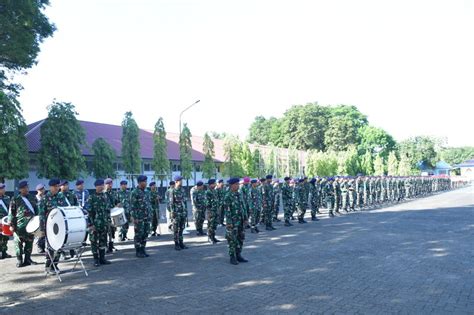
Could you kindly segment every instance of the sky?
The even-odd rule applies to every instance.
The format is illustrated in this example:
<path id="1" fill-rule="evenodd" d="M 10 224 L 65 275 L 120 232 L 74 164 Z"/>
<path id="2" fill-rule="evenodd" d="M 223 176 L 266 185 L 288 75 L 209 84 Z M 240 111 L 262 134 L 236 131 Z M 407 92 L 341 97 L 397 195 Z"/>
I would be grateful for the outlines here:
<path id="1" fill-rule="evenodd" d="M 226 132 L 246 137 L 250 125 L 257 115 L 281 117 L 286 110 L 293 105 L 315 102 L 324 105 L 355 105 L 368 117 L 370 124 L 384 129 L 399 140 L 418 135 L 430 135 L 445 138 L 450 146 L 474 145 L 472 128 L 474 103 L 474 0 L 309 0 L 237 0 L 52 0 L 45 13 L 57 27 L 56 33 L 42 44 L 37 64 L 25 76 L 16 78 L 25 86 L 20 98 L 27 124 L 47 117 L 46 107 L 54 100 L 74 103 L 79 114 L 78 119 L 119 125 L 126 111 L 131 110 L 141 129 L 152 129 L 160 116 L 164 118 L 166 130 L 177 133 L 180 112 L 197 100 L 201 101 L 182 115 L 194 135 L 202 135 L 207 131 Z"/>

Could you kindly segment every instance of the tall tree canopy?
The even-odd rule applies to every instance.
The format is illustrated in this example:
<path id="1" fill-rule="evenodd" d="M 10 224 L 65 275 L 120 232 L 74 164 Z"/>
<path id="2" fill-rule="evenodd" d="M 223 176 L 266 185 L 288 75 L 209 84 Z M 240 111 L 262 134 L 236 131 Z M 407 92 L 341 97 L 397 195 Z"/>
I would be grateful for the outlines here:
<path id="1" fill-rule="evenodd" d="M 387 158 L 391 151 L 396 150 L 396 142 L 391 135 L 382 129 L 375 127 L 366 125 L 360 128 L 358 133 L 359 133 L 360 144 L 359 145 L 359 151 L 362 152 L 370 151 L 373 154 L 380 154 L 383 158 Z"/>
<path id="2" fill-rule="evenodd" d="M 179 143 L 180 147 L 180 153 L 181 175 L 186 179 L 190 179 L 192 176 L 193 165 L 192 164 L 192 144 L 191 139 L 192 135 L 186 123 L 184 123 L 183 128 L 181 132 Z"/>
<path id="3" fill-rule="evenodd" d="M 409 160 L 410 166 L 413 171 L 416 171 L 421 164 L 425 165 L 428 167 L 432 167 L 436 164 L 437 154 L 436 150 L 437 142 L 435 138 L 424 136 L 418 136 L 416 137 L 410 138 L 399 143 L 400 156 L 404 156 Z"/>
<path id="4" fill-rule="evenodd" d="M 122 122 L 122 159 L 125 172 L 131 174 L 137 174 L 141 172 L 141 158 L 140 149 L 139 132 L 139 128 L 133 116 L 132 112 L 128 111 L 130 112 L 126 112 L 124 118 Z"/>
<path id="5" fill-rule="evenodd" d="M 116 177 L 116 169 L 114 168 L 114 164 L 116 161 L 116 154 L 114 150 L 108 142 L 104 138 L 98 137 L 92 144 L 92 150 L 94 155 L 92 162 L 92 171 L 93 175 L 97 178 L 105 178 L 109 177 L 114 178 Z"/>
<path id="6" fill-rule="evenodd" d="M 156 177 L 158 177 L 162 181 L 169 176 L 170 170 L 170 163 L 168 158 L 167 149 L 166 131 L 165 130 L 163 119 L 161 116 L 156 123 L 153 136 L 153 140 L 154 144 L 153 149 L 154 154 L 153 158 L 152 167 Z"/>
<path id="7" fill-rule="evenodd" d="M 214 143 L 208 133 L 205 133 L 203 142 L 203 146 L 204 160 L 202 169 L 203 171 L 203 177 L 208 179 L 214 177 L 216 172 L 216 165 L 214 161 L 215 152 L 214 149 Z"/>

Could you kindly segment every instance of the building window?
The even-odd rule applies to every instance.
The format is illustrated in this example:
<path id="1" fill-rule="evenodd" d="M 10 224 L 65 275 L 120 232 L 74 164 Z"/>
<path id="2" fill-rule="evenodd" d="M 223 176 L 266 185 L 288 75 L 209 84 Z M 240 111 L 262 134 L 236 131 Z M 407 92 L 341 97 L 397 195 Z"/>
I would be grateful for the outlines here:
<path id="1" fill-rule="evenodd" d="M 181 171 L 181 168 L 179 164 L 173 164 L 172 167 L 173 172 L 177 172 Z"/>
<path id="2" fill-rule="evenodd" d="M 195 172 L 201 172 L 201 164 L 194 164 L 194 168 Z"/>
<path id="3" fill-rule="evenodd" d="M 144 163 L 144 171 L 147 172 L 151 171 L 151 164 L 149 163 Z"/>

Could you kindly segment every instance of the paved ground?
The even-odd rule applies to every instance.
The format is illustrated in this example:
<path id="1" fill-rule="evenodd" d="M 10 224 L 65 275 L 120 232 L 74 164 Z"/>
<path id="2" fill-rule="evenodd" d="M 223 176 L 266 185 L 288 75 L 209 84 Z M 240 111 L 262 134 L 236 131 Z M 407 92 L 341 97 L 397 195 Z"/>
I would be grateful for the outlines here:
<path id="1" fill-rule="evenodd" d="M 40 265 L 16 270 L 14 258 L 0 262 L 0 313 L 136 313 L 259 313 L 282 312 L 295 313 L 388 314 L 393 313 L 426 314 L 474 314 L 474 189 L 470 187 L 382 209 L 360 212 L 328 220 L 324 214 L 322 221 L 286 228 L 279 224 L 277 231 L 255 235 L 248 233 L 243 255 L 251 261 L 234 267 L 228 263 L 226 244 L 212 245 L 206 243 L 205 238 L 188 237 L 189 250 L 177 252 L 172 248 L 169 234 L 150 241 L 150 259 L 135 259 L 131 242 L 120 244 L 121 250 L 110 257 L 114 265 L 98 268 L 93 268 L 89 254 L 85 260 L 89 273 L 89 278 L 80 273 L 64 275 L 62 284 L 52 277 L 45 278 Z M 42 257 L 35 256 L 36 260 L 43 261 Z M 62 264 L 63 270 L 71 264 Z"/>

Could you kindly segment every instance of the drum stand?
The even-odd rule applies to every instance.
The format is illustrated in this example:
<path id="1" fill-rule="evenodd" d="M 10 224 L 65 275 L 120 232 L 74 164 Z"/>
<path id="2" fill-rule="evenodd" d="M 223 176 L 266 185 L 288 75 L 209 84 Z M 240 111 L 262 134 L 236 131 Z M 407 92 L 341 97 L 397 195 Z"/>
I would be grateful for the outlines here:
<path id="1" fill-rule="evenodd" d="M 54 270 L 54 273 L 60 282 L 62 282 L 62 279 L 61 279 L 59 270 L 53 260 L 54 257 L 62 251 L 74 250 L 76 252 L 75 259 L 76 257 L 75 262 L 73 267 L 69 272 L 73 273 L 76 272 L 80 272 L 80 270 L 76 271 L 76 268 L 79 263 L 81 267 L 83 272 L 84 272 L 86 277 L 88 276 L 87 270 L 86 270 L 82 260 L 82 255 L 84 252 L 86 248 L 86 247 L 82 245 L 77 247 L 62 248 L 62 249 L 58 251 L 54 251 L 54 253 L 53 258 L 51 255 L 49 250 L 46 250 L 46 252 L 49 257 Z M 46 274 L 46 276 L 53 272 L 48 271 L 47 269 Z"/>

